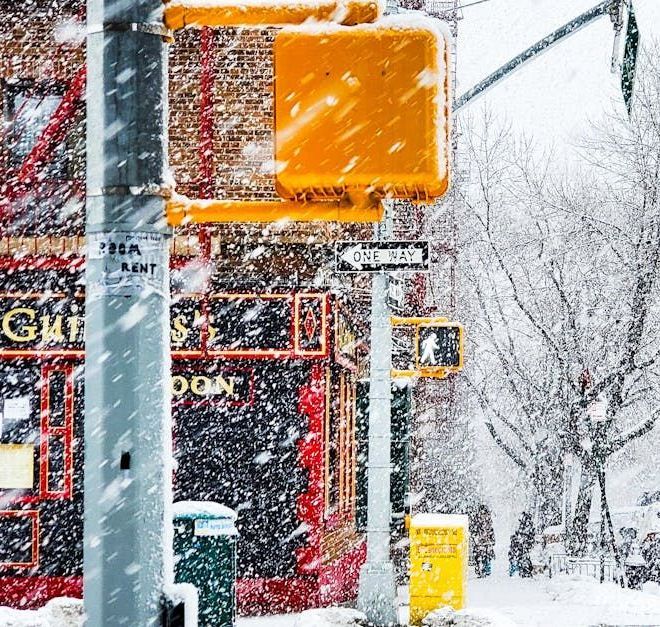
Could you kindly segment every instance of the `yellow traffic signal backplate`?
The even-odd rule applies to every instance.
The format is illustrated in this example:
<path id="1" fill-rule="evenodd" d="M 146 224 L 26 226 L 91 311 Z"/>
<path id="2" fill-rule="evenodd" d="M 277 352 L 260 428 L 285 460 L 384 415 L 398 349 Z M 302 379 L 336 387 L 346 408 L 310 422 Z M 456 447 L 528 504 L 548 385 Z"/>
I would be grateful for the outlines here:
<path id="1" fill-rule="evenodd" d="M 271 26 L 287 24 L 299 24 L 309 20 L 327 21 L 348 25 L 371 22 L 377 19 L 382 14 L 382 5 L 380 0 L 309 0 L 302 2 L 298 0 L 245 1 L 237 0 L 233 2 L 198 2 L 194 0 L 166 0 L 164 8 L 164 21 L 166 26 L 173 30 L 185 28 L 248 26 Z"/>
<path id="2" fill-rule="evenodd" d="M 282 198 L 330 199 L 349 196 L 355 198 L 373 195 L 427 201 L 442 195 L 447 190 L 449 179 L 449 36 L 428 22 L 402 20 L 399 15 L 374 24 L 345 27 L 319 24 L 281 30 L 275 38 L 275 135 L 276 187 Z"/>

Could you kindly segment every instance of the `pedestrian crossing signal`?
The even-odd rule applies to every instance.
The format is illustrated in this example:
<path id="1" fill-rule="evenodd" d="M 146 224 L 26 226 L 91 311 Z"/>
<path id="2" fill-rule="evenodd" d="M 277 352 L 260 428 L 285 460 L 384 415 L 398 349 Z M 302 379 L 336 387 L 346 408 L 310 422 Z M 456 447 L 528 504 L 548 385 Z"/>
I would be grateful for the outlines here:
<path id="1" fill-rule="evenodd" d="M 398 339 L 405 339 L 403 346 L 409 347 L 402 350 L 401 359 L 395 361 L 394 367 L 391 371 L 391 377 L 396 378 L 423 377 L 441 379 L 445 378 L 450 374 L 460 372 L 463 368 L 464 338 L 464 330 L 462 325 L 456 322 L 452 322 L 443 317 L 404 317 L 392 316 L 390 320 L 393 327 L 402 327 L 403 334 Z"/>
<path id="2" fill-rule="evenodd" d="M 416 341 L 416 367 L 423 376 L 431 376 L 435 374 L 444 376 L 449 372 L 460 371 L 463 367 L 463 329 L 461 325 L 451 322 L 433 322 L 419 324 L 417 328 Z"/>

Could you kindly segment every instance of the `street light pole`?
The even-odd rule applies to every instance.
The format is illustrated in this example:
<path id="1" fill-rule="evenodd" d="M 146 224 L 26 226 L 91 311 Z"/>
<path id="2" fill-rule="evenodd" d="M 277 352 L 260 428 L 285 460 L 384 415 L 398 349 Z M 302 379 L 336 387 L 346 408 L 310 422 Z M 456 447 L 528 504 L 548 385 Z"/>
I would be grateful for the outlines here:
<path id="1" fill-rule="evenodd" d="M 387 300 L 387 276 L 384 271 L 373 275 L 372 285 L 371 340 L 369 404 L 367 518 L 367 558 L 360 572 L 358 598 L 358 609 L 364 612 L 372 623 L 379 625 L 398 625 L 395 580 L 393 563 L 390 557 L 390 533 L 391 511 L 390 485 L 391 465 L 390 457 L 391 447 L 391 387 L 392 339 Z M 390 219 L 391 207 L 385 207 L 385 232 Z M 380 225 L 376 225 L 376 235 L 381 235 Z"/>
<path id="2" fill-rule="evenodd" d="M 146 626 L 160 624 L 162 586 L 172 577 L 170 522 L 166 503 L 171 501 L 171 466 L 169 304 L 169 229 L 165 220 L 167 145 L 166 107 L 167 61 L 162 0 L 87 0 L 87 255 L 86 278 L 84 596 L 88 627 L 117 625 Z"/>
<path id="3" fill-rule="evenodd" d="M 370 380 L 369 394 L 367 517 L 367 558 L 360 572 L 358 595 L 358 609 L 364 612 L 369 620 L 376 625 L 398 625 L 396 586 L 393 563 L 390 555 L 391 489 L 391 390 L 392 338 L 387 301 L 388 281 L 386 272 L 379 272 L 372 277 Z M 387 239 L 393 218 L 391 203 L 385 203 L 384 225 L 375 225 L 376 239 Z M 387 0 L 386 13 L 398 13 L 398 0 Z"/>

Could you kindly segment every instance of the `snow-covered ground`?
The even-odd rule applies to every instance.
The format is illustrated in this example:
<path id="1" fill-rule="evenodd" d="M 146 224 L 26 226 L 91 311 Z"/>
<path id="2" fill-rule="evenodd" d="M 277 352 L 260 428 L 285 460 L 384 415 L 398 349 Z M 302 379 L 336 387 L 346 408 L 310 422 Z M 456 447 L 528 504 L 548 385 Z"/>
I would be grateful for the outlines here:
<path id="1" fill-rule="evenodd" d="M 62 598 L 51 600 L 45 607 L 35 611 L 21 611 L 8 608 L 0 607 L 0 627 L 78 627 L 81 622 L 82 605 L 79 600 Z"/>
<path id="2" fill-rule="evenodd" d="M 591 579 L 571 577 L 527 579 L 511 578 L 505 575 L 498 575 L 491 579 L 471 581 L 470 592 L 470 607 L 494 609 L 505 618 L 522 627 L 573 627 L 602 624 L 617 625 L 660 625 L 660 590 L 635 591 L 621 588 L 613 584 L 599 584 Z"/>
<path id="3" fill-rule="evenodd" d="M 553 579 L 541 577 L 533 579 L 510 578 L 504 574 L 496 574 L 491 578 L 470 581 L 468 612 L 492 622 L 472 623 L 505 627 L 585 627 L 593 625 L 660 625 L 660 586 L 648 583 L 643 591 L 625 590 L 613 584 L 599 584 L 592 579 L 566 576 Z M 0 607 L 0 627 L 77 627 L 79 622 L 75 617 L 76 612 L 67 611 L 67 603 L 56 600 L 38 612 L 21 612 Z M 299 614 L 239 619 L 237 627 L 329 627 L 338 624 L 333 617 L 322 610 Z M 406 608 L 402 608 L 402 619 L 405 620 Z"/>
<path id="4" fill-rule="evenodd" d="M 520 627 L 584 627 L 601 624 L 614 625 L 660 625 L 660 586 L 647 585 L 644 591 L 625 590 L 613 584 L 599 584 L 592 579 L 564 577 L 552 579 L 541 578 L 531 579 L 510 578 L 499 574 L 487 579 L 470 581 L 469 598 L 469 608 L 479 616 L 491 618 L 493 626 L 503 627 L 513 625 Z M 238 627 L 318 627 L 314 624 L 305 625 L 297 615 L 239 619 Z"/>
<path id="5" fill-rule="evenodd" d="M 237 627 L 295 627 L 296 623 L 296 615 L 284 615 L 282 616 L 263 617 L 251 618 L 239 618 Z"/>

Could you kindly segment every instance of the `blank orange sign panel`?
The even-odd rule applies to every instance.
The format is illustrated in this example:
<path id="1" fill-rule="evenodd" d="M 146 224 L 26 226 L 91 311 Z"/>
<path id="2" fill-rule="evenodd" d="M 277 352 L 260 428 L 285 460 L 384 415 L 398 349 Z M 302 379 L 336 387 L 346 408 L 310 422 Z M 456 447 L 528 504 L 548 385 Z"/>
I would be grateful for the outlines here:
<path id="1" fill-rule="evenodd" d="M 278 193 L 285 198 L 329 199 L 368 194 L 425 201 L 441 196 L 447 190 L 449 179 L 449 37 L 432 24 L 420 20 L 396 23 L 393 17 L 376 24 L 345 27 L 319 24 L 282 30 L 275 38 L 275 153 Z"/>

